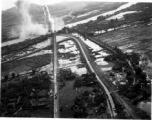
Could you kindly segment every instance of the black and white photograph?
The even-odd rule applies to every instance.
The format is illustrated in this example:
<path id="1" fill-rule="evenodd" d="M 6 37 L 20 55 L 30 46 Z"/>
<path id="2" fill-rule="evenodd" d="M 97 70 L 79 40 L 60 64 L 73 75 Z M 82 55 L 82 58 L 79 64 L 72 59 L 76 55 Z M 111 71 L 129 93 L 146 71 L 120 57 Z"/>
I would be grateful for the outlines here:
<path id="1" fill-rule="evenodd" d="M 151 98 L 152 66 L 152 2 L 140 1 L 128 1 L 78 0 L 2 0 L 1 17 L 1 58 L 0 101 L 0 118 L 46 118 L 95 119 L 142 119 L 151 120 Z"/>

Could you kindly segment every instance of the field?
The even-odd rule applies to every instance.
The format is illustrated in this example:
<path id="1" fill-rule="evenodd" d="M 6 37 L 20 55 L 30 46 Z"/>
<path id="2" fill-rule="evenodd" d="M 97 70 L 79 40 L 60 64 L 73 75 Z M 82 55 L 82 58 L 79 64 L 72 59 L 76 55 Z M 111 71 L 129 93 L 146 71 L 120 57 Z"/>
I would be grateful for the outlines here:
<path id="1" fill-rule="evenodd" d="M 105 42 L 106 43 L 112 46 L 114 46 L 118 47 L 124 51 L 131 50 L 135 52 L 136 52 L 147 55 L 150 60 L 152 61 L 152 33 L 152 24 L 148 25 L 144 25 L 142 24 L 140 25 L 131 26 L 129 27 L 120 29 L 104 33 L 104 34 L 95 37 L 93 37 L 99 41 Z"/>
<path id="2" fill-rule="evenodd" d="M 139 111 L 135 108 L 140 108 L 141 103 L 147 101 L 147 106 L 151 98 L 152 63 L 152 23 L 151 4 L 137 4 L 122 10 L 118 11 L 113 14 L 104 16 L 99 16 L 96 20 L 85 23 L 82 22 L 83 19 L 93 16 L 99 13 L 101 11 L 87 13 L 91 10 L 96 10 L 96 6 L 101 7 L 96 4 L 92 4 L 90 9 L 76 11 L 70 14 L 76 17 L 68 23 L 79 21 L 81 23 L 71 28 L 66 26 L 62 29 L 56 32 L 56 39 L 58 43 L 57 48 L 58 62 L 57 81 L 59 89 L 59 112 L 61 118 L 111 118 L 108 99 L 103 88 L 98 82 L 97 76 L 100 76 L 100 80 L 108 87 L 110 95 L 112 96 L 116 107 L 117 117 L 123 118 L 127 117 L 128 108 L 123 100 L 128 101 L 131 110 L 129 110 L 132 114 L 137 113 L 138 118 L 150 118 L 149 113 L 151 112 L 149 108 L 143 111 L 139 109 Z M 53 38 L 53 34 L 47 34 L 35 38 L 27 39 L 26 40 L 15 44 L 4 46 L 2 48 L 1 70 L 2 82 L 2 100 L 1 104 L 3 107 L 1 116 L 13 116 L 49 117 L 53 117 L 53 106 L 52 98 L 53 88 L 53 63 L 52 65 L 53 57 L 52 41 L 50 42 Z M 136 12 L 132 14 L 124 15 L 122 19 L 106 20 L 118 13 L 135 10 Z M 2 42 L 9 41 L 11 42 L 18 37 L 8 38 L 7 30 L 3 32 Z M 105 11 L 113 9 L 124 3 L 115 4 L 114 8 L 107 8 L 104 6 L 105 10 L 100 13 L 104 13 Z M 80 42 L 82 46 L 78 46 L 78 42 L 73 41 L 71 34 Z M 122 101 L 115 96 L 116 94 L 120 95 Z M 83 4 L 80 7 L 86 6 L 87 9 L 89 5 Z M 94 71 L 89 67 L 90 63 L 93 67 Z M 54 95 L 54 100 L 56 100 L 56 95 Z M 43 103 L 48 100 L 48 104 Z M 83 50 L 79 49 L 83 46 Z M 88 60 L 83 56 L 87 56 Z M 44 107 L 43 111 L 40 107 Z M 70 10 L 66 10 L 68 13 Z M 26 102 L 23 102 L 24 98 Z"/>

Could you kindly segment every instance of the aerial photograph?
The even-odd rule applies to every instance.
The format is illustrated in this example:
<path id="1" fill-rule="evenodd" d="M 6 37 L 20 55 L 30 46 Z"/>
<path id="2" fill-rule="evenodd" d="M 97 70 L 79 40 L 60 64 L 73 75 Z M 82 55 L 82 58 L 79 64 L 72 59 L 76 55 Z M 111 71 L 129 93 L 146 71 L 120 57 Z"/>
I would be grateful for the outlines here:
<path id="1" fill-rule="evenodd" d="M 142 119 L 151 120 L 151 101 L 152 63 L 152 2 L 137 2 L 133 1 L 124 2 L 100 0 L 96 1 L 92 0 L 77 0 L 73 1 L 67 0 L 2 0 L 1 17 L 1 73 L 0 86 L 0 118 L 55 118 L 88 119 Z"/>

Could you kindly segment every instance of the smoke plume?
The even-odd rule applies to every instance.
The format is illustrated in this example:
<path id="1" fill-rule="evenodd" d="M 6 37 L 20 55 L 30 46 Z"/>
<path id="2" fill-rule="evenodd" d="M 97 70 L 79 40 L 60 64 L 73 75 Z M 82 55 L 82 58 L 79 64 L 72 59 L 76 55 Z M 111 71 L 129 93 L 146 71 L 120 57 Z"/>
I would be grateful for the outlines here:
<path id="1" fill-rule="evenodd" d="M 47 6 L 43 6 L 44 13 L 45 19 L 45 24 L 47 29 L 48 27 L 49 32 L 54 32 L 54 22 L 53 18 L 52 18 L 48 8 Z"/>
<path id="2" fill-rule="evenodd" d="M 54 30 L 56 31 L 61 30 L 64 26 L 65 25 L 63 20 L 61 18 L 55 17 L 54 20 Z"/>
<path id="3" fill-rule="evenodd" d="M 24 38 L 24 39 L 30 36 L 38 35 L 42 35 L 47 33 L 47 29 L 45 29 L 42 25 L 32 21 L 32 18 L 29 13 L 30 3 L 26 1 L 22 0 L 18 0 L 16 3 L 17 8 L 19 11 L 21 15 L 22 21 L 21 25 L 20 26 L 20 38 Z"/>
<path id="4" fill-rule="evenodd" d="M 64 21 L 60 18 L 55 17 L 55 18 L 52 17 L 47 6 L 43 6 L 44 13 L 45 19 L 45 25 L 47 29 L 51 32 L 57 31 L 63 28 L 64 26 Z"/>

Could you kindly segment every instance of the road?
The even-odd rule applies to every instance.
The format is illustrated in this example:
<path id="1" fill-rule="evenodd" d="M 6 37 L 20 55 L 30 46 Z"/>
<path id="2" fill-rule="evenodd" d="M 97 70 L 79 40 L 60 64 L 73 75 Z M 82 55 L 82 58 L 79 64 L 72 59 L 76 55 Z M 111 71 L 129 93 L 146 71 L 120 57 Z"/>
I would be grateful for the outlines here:
<path id="1" fill-rule="evenodd" d="M 115 86 L 110 82 L 109 82 L 107 77 L 102 73 L 101 69 L 99 69 L 96 63 L 92 60 L 84 42 L 78 38 L 68 34 L 63 34 L 61 35 L 68 37 L 61 40 L 59 40 L 57 39 L 58 44 L 60 42 L 62 42 L 68 39 L 73 39 L 77 44 L 82 54 L 86 61 L 87 65 L 88 65 L 90 70 L 96 74 L 96 77 L 99 82 L 102 86 L 108 98 L 108 101 L 107 101 L 109 112 L 111 116 L 111 118 L 115 118 L 117 114 L 115 111 L 116 107 L 115 104 L 114 99 L 111 95 L 112 92 L 113 94 L 118 101 L 123 105 L 127 112 L 128 116 L 131 116 L 132 118 L 133 120 L 133 118 L 137 119 L 136 115 L 132 113 L 134 112 L 133 111 L 132 109 L 118 94 L 113 91 L 116 91 L 117 90 Z M 111 49 L 110 51 L 113 51 L 109 46 L 103 46 L 103 45 L 101 46 L 107 49 Z M 56 98 L 54 102 L 56 103 L 56 106 L 58 103 L 58 101 Z M 55 108 L 56 113 L 58 111 L 57 108 L 58 109 L 55 105 L 56 110 Z M 56 94 L 57 92 L 57 87 L 55 92 Z M 54 61 L 57 61 L 55 58 Z M 24 57 L 22 56 L 23 57 L 18 57 L 20 58 Z M 57 115 L 58 117 L 58 112 Z M 9 60 L 8 62 L 10 62 Z"/>
<path id="2" fill-rule="evenodd" d="M 113 100 L 111 96 L 109 91 L 102 81 L 100 76 L 97 74 L 96 73 L 96 69 L 95 71 L 96 68 L 97 67 L 92 64 L 93 62 L 92 60 L 91 62 L 90 54 L 89 54 L 85 44 L 78 38 L 75 37 L 71 35 L 65 35 L 68 37 L 72 38 L 78 45 L 81 52 L 87 63 L 87 64 L 92 72 L 96 74 L 96 77 L 100 84 L 102 85 L 105 92 L 108 97 L 108 103 L 109 113 L 111 114 L 111 118 L 116 118 L 114 117 L 118 114 L 115 112 L 115 105 Z"/>
<path id="3" fill-rule="evenodd" d="M 128 118 L 133 119 L 139 119 L 134 113 L 131 107 L 118 95 L 116 91 L 117 91 L 117 90 L 116 86 L 113 85 L 111 81 L 108 80 L 108 79 L 99 68 L 95 62 L 91 60 L 90 55 L 88 51 L 84 42 L 78 38 L 68 34 L 67 36 L 65 33 L 65 36 L 72 38 L 78 45 L 82 54 L 84 57 L 91 71 L 95 73 L 98 81 L 99 81 L 99 82 L 103 87 L 108 97 L 110 107 L 109 105 L 110 114 L 111 112 L 111 117 L 115 118 L 114 117 L 118 114 L 115 112 L 116 108 L 115 103 L 113 99 L 114 99 L 111 95 L 112 92 L 116 99 L 116 101 L 117 101 L 124 107 L 127 114 Z M 108 51 L 109 49 L 112 53 L 116 54 L 116 53 L 112 48 L 111 46 L 105 45 L 104 44 L 106 43 L 97 44 L 107 49 Z M 94 40 L 92 39 L 91 41 L 96 41 Z M 95 42 L 95 44 L 96 43 L 98 42 Z"/>
<path id="4" fill-rule="evenodd" d="M 120 96 L 117 92 L 114 92 L 117 90 L 112 91 L 114 90 L 111 90 L 111 94 L 112 92 L 113 94 L 117 99 L 119 102 L 119 104 L 120 102 L 122 106 L 123 105 L 125 109 L 128 116 L 130 116 L 135 119 L 139 119 L 136 114 L 135 115 L 132 109 Z M 114 50 L 116 49 L 114 49 L 110 46 L 105 43 L 100 41 L 99 43 L 99 40 L 96 40 L 92 38 L 87 36 L 88 39 L 93 42 L 97 44 L 102 47 L 106 48 L 107 50 L 111 51 L 111 53 L 116 54 L 118 53 Z M 108 89 L 111 89 L 109 85 L 106 83 L 104 84 L 108 87 L 110 88 Z"/>
<path id="5" fill-rule="evenodd" d="M 58 72 L 58 64 L 57 53 L 58 51 L 56 39 L 56 35 L 54 33 L 53 38 L 53 72 L 54 86 L 54 118 L 59 118 L 59 96 L 58 93 L 59 95 L 58 88 L 57 76 Z M 50 44 L 52 44 L 52 40 L 50 38 Z"/>

